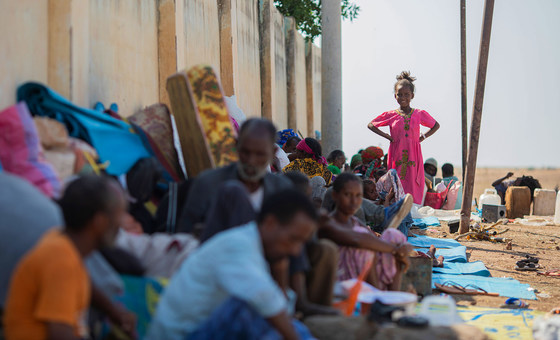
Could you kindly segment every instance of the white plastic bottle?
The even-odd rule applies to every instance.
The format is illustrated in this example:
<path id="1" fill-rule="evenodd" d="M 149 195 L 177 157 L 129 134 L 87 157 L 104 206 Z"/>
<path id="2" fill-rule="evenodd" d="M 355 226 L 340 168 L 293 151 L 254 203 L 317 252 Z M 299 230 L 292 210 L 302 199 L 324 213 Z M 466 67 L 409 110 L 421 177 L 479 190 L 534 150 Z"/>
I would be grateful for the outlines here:
<path id="1" fill-rule="evenodd" d="M 554 223 L 557 225 L 560 225 L 560 190 L 557 194 L 556 200 L 555 211 Z"/>
<path id="2" fill-rule="evenodd" d="M 483 207 L 483 204 L 496 205 L 501 205 L 501 199 L 499 195 L 497 193 L 495 189 L 486 188 L 484 192 L 479 198 L 478 207 L 481 211 Z"/>

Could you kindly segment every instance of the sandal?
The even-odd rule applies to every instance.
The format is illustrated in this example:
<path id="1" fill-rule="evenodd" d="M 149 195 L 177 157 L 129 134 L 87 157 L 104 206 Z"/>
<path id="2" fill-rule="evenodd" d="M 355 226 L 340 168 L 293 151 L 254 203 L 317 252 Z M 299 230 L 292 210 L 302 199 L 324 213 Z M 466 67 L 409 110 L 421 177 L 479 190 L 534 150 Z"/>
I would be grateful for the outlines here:
<path id="1" fill-rule="evenodd" d="M 547 271 L 537 272 L 537 275 L 552 276 L 560 277 L 560 269 L 555 269 L 557 270 L 551 270 Z"/>
<path id="2" fill-rule="evenodd" d="M 436 289 L 448 294 L 469 295 L 477 295 L 496 296 L 500 295 L 497 293 L 490 293 L 483 289 L 475 285 L 471 284 L 466 285 L 462 286 L 452 281 L 447 281 L 442 284 L 435 283 Z M 466 288 L 471 287 L 472 289 Z"/>
<path id="3" fill-rule="evenodd" d="M 540 265 L 538 263 L 528 262 L 524 262 L 524 260 L 520 261 L 519 260 L 516 264 L 515 270 L 520 271 L 537 271 L 539 268 L 540 270 Z"/>

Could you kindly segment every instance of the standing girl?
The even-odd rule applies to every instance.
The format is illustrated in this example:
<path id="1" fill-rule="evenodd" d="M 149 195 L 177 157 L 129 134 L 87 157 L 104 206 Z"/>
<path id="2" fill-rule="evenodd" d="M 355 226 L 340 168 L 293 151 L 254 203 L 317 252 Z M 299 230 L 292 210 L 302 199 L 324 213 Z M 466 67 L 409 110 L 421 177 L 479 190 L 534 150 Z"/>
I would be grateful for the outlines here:
<path id="1" fill-rule="evenodd" d="M 387 165 L 389 169 L 396 169 L 405 192 L 413 195 L 414 203 L 421 204 L 423 199 L 425 181 L 422 154 L 420 143 L 433 134 L 440 128 L 439 123 L 424 110 L 410 108 L 410 103 L 414 96 L 415 87 L 413 83 L 417 78 L 411 77 L 409 72 L 403 71 L 397 78 L 394 88 L 395 98 L 400 106 L 399 109 L 382 113 L 368 124 L 368 128 L 375 133 L 389 140 L 390 144 Z M 420 133 L 420 124 L 431 129 L 426 134 Z M 385 133 L 378 128 L 384 126 L 389 126 L 390 134 Z"/>

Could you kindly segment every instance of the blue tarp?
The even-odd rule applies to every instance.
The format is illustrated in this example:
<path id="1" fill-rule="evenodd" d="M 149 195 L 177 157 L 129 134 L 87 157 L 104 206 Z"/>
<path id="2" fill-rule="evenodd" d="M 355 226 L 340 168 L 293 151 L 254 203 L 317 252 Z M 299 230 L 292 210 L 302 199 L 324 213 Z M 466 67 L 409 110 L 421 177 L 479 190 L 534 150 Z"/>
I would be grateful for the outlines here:
<path id="1" fill-rule="evenodd" d="M 466 250 L 466 246 L 460 246 L 453 248 L 444 248 L 436 249 L 436 257 L 443 256 L 444 258 L 444 262 L 449 262 L 466 263 L 467 261 Z M 415 251 L 422 252 L 426 253 L 428 249 L 426 248 L 415 248 Z"/>
<path id="2" fill-rule="evenodd" d="M 459 242 L 451 239 L 442 239 L 430 237 L 426 236 L 414 235 L 416 237 L 409 237 L 408 242 L 415 247 L 422 248 L 429 248 L 432 244 L 437 248 L 452 248 L 457 247 L 462 245 Z"/>
<path id="3" fill-rule="evenodd" d="M 472 275 L 456 275 L 433 273 L 432 276 L 432 288 L 435 288 L 435 283 L 443 284 L 446 282 L 454 282 L 454 283 L 464 287 L 470 284 L 477 286 L 491 293 L 498 293 L 500 296 L 517 298 L 531 300 L 537 300 L 534 291 L 527 290 L 530 288 L 530 284 L 523 284 L 516 280 L 511 278 L 484 277 Z"/>
<path id="4" fill-rule="evenodd" d="M 31 114 L 47 117 L 58 120 L 66 126 L 70 136 L 82 139 L 94 147 L 98 152 L 101 162 L 110 161 L 107 172 L 113 175 L 120 175 L 126 173 L 138 160 L 151 156 L 143 144 L 141 138 L 136 134 L 128 123 L 92 109 L 78 107 L 49 88 L 41 84 L 29 82 L 19 87 L 17 91 L 17 100 L 26 102 Z"/>
<path id="5" fill-rule="evenodd" d="M 433 267 L 433 273 L 437 273 L 455 275 L 474 275 L 478 276 L 491 277 L 490 273 L 485 266 L 483 262 L 479 261 L 463 263 L 445 262 L 444 260 L 444 267 Z"/>
<path id="6" fill-rule="evenodd" d="M 426 217 L 418 219 L 413 219 L 413 225 L 421 229 L 425 229 L 431 226 L 439 226 L 441 225 L 438 218 L 434 216 L 428 216 L 430 217 Z"/>

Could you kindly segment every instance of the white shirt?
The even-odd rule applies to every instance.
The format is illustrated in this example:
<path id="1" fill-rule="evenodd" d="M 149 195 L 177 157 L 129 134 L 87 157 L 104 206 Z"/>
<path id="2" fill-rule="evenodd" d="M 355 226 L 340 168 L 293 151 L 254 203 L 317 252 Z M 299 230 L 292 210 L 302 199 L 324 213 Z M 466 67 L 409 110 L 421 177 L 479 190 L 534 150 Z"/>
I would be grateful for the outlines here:
<path id="1" fill-rule="evenodd" d="M 249 194 L 249 199 L 255 211 L 258 212 L 261 210 L 262 202 L 263 204 L 264 194 L 264 188 L 262 185 L 254 192 Z"/>
<path id="2" fill-rule="evenodd" d="M 288 156 L 284 150 L 280 147 L 277 146 L 276 152 L 275 155 L 278 160 L 279 160 L 280 170 L 281 170 L 290 163 Z"/>
<path id="3" fill-rule="evenodd" d="M 264 257 L 260 235 L 255 221 L 245 225 L 222 232 L 207 241 L 185 261 L 180 269 L 171 279 L 160 300 L 146 338 L 150 340 L 163 339 L 169 340 L 184 339 L 195 330 L 223 303 L 230 297 L 236 297 L 246 302 L 256 311 L 265 318 L 277 315 L 287 308 L 286 298 L 271 276 L 269 270 L 269 266 Z"/>

